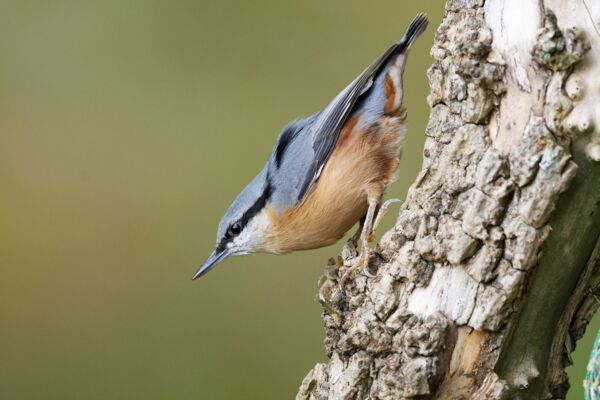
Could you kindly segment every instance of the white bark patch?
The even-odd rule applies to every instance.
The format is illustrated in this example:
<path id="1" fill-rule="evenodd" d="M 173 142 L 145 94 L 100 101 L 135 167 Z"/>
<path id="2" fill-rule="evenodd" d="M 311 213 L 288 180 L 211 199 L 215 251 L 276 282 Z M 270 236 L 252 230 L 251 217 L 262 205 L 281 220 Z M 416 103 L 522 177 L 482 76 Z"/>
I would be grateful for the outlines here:
<path id="1" fill-rule="evenodd" d="M 448 267 L 442 267 L 435 270 L 429 284 L 426 288 L 417 288 L 411 294 L 408 301 L 408 311 L 415 315 L 423 317 L 431 316 L 440 311 L 459 325 L 466 324 L 468 321 L 475 305 L 475 298 L 477 291 L 478 283 L 465 272 L 462 268 Z"/>
<path id="2" fill-rule="evenodd" d="M 488 0 L 485 4 L 485 19 L 493 34 L 493 50 L 499 53 L 506 62 L 507 70 L 507 82 L 505 98 L 501 103 L 498 114 L 491 124 L 492 138 L 495 147 L 503 154 L 507 154 L 513 143 L 519 141 L 529 114 L 532 109 L 542 110 L 538 100 L 544 86 L 544 79 L 533 68 L 530 52 L 537 40 L 537 31 L 542 21 L 542 11 L 538 0 Z"/>

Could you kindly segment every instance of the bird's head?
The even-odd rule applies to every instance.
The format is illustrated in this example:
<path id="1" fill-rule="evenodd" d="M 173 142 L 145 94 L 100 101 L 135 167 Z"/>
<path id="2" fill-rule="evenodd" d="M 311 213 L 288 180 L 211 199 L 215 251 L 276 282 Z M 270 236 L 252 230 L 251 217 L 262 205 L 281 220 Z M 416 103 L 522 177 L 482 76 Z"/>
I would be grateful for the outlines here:
<path id="1" fill-rule="evenodd" d="M 251 254 L 260 251 L 262 247 L 264 235 L 269 226 L 269 220 L 265 208 L 271 194 L 271 187 L 266 177 L 266 168 L 251 181 L 237 197 L 223 216 L 219 224 L 216 243 L 214 250 L 194 275 L 192 279 L 196 279 L 205 274 L 226 258 L 230 256 Z"/>

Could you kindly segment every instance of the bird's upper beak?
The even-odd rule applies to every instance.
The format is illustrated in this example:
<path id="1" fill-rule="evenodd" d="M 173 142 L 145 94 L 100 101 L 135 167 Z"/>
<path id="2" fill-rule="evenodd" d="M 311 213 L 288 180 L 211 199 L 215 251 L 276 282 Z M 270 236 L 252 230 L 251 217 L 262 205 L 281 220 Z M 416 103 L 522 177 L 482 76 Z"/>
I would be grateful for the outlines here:
<path id="1" fill-rule="evenodd" d="M 196 272 L 192 278 L 194 280 L 207 273 L 230 254 L 229 250 L 226 246 L 224 249 L 220 249 L 216 248 Z"/>

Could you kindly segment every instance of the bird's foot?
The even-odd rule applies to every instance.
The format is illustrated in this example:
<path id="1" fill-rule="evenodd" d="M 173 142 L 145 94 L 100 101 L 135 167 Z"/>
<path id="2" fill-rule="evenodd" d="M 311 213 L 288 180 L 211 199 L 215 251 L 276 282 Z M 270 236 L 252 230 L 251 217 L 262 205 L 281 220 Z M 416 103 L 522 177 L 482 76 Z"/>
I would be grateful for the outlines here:
<path id="1" fill-rule="evenodd" d="M 368 277 L 372 277 L 376 276 L 370 273 L 368 267 L 371 254 L 368 237 L 363 237 L 362 244 L 362 248 L 360 253 L 357 259 L 356 258 L 342 276 L 340 280 L 340 288 L 343 289 L 348 279 L 352 277 L 356 273 L 359 271 L 364 275 Z"/>
<path id="2" fill-rule="evenodd" d="M 368 267 L 371 256 L 370 242 L 373 242 L 373 234 L 387 213 L 390 205 L 396 202 L 400 202 L 402 200 L 395 198 L 386 201 L 382 204 L 372 225 L 371 229 L 368 228 L 364 230 L 360 236 L 362 244 L 362 249 L 358 258 L 346 271 L 340 280 L 340 288 L 344 288 L 345 284 L 349 278 L 353 276 L 357 271 L 361 270 L 362 274 L 371 278 L 377 276 L 370 272 Z"/>

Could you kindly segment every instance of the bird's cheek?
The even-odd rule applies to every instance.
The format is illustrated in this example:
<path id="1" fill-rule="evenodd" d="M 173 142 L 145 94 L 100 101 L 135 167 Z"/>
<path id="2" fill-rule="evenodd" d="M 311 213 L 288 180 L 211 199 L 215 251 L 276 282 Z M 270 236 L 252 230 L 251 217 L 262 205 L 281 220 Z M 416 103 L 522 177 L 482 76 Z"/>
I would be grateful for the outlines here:
<path id="1" fill-rule="evenodd" d="M 227 244 L 229 254 L 231 255 L 235 255 L 237 254 L 239 250 L 239 246 L 232 242 Z"/>
<path id="2" fill-rule="evenodd" d="M 252 243 L 245 238 L 240 237 L 229 244 L 230 255 L 236 256 L 248 254 L 252 252 Z"/>

